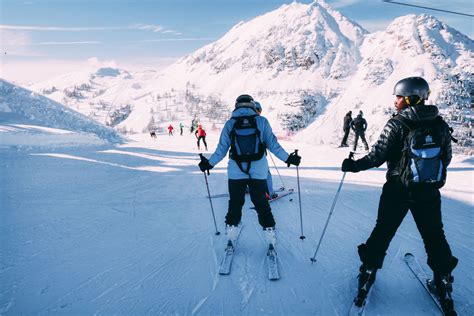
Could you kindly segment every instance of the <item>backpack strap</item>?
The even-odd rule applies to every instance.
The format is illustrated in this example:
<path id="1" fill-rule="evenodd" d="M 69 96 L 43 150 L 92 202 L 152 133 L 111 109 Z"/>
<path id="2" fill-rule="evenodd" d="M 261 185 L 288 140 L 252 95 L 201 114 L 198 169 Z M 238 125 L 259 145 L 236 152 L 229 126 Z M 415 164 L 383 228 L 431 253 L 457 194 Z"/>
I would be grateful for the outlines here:
<path id="1" fill-rule="evenodd" d="M 413 129 L 413 128 L 407 119 L 399 115 L 397 115 L 392 118 L 397 121 L 398 121 L 410 131 L 414 130 Z"/>

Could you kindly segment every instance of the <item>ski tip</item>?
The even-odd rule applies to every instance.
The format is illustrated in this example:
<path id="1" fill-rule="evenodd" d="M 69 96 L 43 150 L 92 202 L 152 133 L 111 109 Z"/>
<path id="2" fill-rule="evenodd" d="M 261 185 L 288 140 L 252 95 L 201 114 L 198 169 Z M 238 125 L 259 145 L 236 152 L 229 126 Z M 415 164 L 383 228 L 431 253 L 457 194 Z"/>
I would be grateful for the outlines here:
<path id="1" fill-rule="evenodd" d="M 404 256 L 405 258 L 408 257 L 413 257 L 414 255 L 412 253 L 408 252 L 407 253 L 406 252 Z"/>

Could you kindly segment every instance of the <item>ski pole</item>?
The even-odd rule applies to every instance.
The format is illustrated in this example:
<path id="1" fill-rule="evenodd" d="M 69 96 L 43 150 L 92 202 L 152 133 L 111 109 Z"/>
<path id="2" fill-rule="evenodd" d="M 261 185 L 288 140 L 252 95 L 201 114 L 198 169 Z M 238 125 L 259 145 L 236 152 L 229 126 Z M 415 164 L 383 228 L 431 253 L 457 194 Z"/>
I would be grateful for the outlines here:
<path id="1" fill-rule="evenodd" d="M 346 172 L 344 172 L 336 194 L 331 207 L 330 212 L 327 219 L 322 233 L 313 257 L 311 258 L 310 259 L 312 263 L 316 262 L 316 256 L 319 249 L 328 225 L 338 198 L 340 192 L 346 175 Z M 353 159 L 354 153 L 350 151 L 349 158 L 349 159 Z"/>
<path id="2" fill-rule="evenodd" d="M 278 169 L 272 156 L 270 152 L 269 155 L 276 170 L 278 174 L 280 180 L 283 186 L 283 188 L 286 188 L 286 186 L 280 174 Z"/>
<path id="3" fill-rule="evenodd" d="M 300 216 L 300 220 L 301 234 L 300 239 L 303 240 L 306 238 L 303 233 L 303 226 L 302 211 L 300 187 L 299 172 L 299 167 L 297 164 L 296 168 L 297 172 L 297 182 L 298 190 L 299 204 Z M 298 149 L 295 149 L 295 153 L 297 156 L 298 152 Z"/>
<path id="4" fill-rule="evenodd" d="M 220 235 L 220 233 L 218 230 L 215 215 L 213 207 L 212 200 L 210 193 L 207 177 L 206 172 L 203 172 L 204 174 L 206 186 L 207 188 L 208 196 L 211 208 L 212 215 L 215 227 L 216 233 L 215 231 L 215 235 Z M 201 158 L 201 160 L 203 159 L 203 155 L 201 154 L 199 154 Z M 207 169 L 207 174 L 210 175 L 209 169 L 208 171 Z"/>

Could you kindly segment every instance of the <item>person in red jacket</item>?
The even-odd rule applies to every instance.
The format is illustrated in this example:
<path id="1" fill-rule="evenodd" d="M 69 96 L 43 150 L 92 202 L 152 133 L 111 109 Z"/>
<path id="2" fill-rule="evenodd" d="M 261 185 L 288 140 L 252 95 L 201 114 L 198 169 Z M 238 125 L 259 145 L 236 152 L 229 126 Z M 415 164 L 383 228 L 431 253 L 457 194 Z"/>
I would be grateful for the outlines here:
<path id="1" fill-rule="evenodd" d="M 168 127 L 169 132 L 169 136 L 173 136 L 173 131 L 174 127 L 170 124 Z"/>
<path id="2" fill-rule="evenodd" d="M 199 150 L 200 148 L 200 140 L 202 139 L 205 146 L 205 150 L 207 151 L 206 134 L 205 130 L 203 129 L 201 124 L 199 124 L 197 129 L 195 133 L 195 135 L 197 139 L 197 145 Z"/>

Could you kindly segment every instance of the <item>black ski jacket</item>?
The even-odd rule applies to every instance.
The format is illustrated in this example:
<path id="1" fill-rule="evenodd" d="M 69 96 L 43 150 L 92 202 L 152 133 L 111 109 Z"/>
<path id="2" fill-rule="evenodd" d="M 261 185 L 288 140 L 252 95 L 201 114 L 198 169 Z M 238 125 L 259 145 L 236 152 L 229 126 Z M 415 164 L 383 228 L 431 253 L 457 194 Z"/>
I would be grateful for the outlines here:
<path id="1" fill-rule="evenodd" d="M 352 129 L 356 132 L 358 133 L 365 132 L 365 131 L 367 128 L 367 121 L 360 115 L 358 115 L 350 124 Z"/>
<path id="2" fill-rule="evenodd" d="M 347 113 L 344 117 L 343 128 L 343 130 L 348 130 L 350 127 L 352 120 L 351 114 Z"/>
<path id="3" fill-rule="evenodd" d="M 369 169 L 374 167 L 378 167 L 387 161 L 387 172 L 386 176 L 387 180 L 393 177 L 399 176 L 398 164 L 401 158 L 404 141 L 409 132 L 409 128 L 405 126 L 395 117 L 400 116 L 410 121 L 410 123 L 422 125 L 424 122 L 433 120 L 438 117 L 438 107 L 431 105 L 419 105 L 408 107 L 388 120 L 379 138 L 368 154 L 362 158 L 355 161 L 355 167 L 360 171 Z M 449 127 L 445 121 L 440 120 L 441 124 L 442 138 L 442 161 L 447 166 L 450 162 L 452 157 L 451 138 Z"/>

